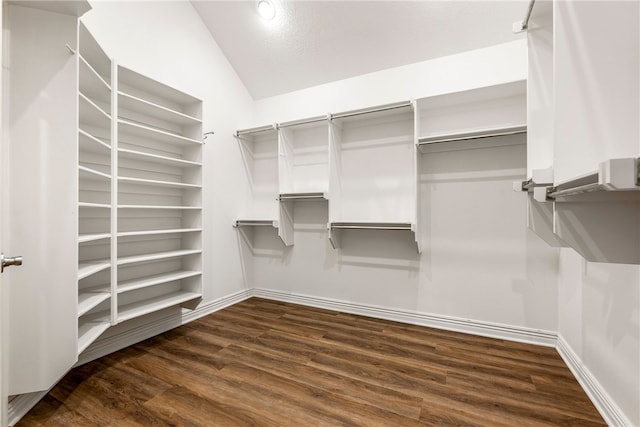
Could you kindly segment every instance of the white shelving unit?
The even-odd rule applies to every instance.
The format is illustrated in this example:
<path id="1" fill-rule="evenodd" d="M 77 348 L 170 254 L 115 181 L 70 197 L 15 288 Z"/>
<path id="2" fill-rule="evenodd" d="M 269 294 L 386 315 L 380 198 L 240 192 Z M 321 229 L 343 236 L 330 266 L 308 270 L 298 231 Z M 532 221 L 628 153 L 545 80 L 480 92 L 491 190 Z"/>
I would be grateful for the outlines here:
<path id="1" fill-rule="evenodd" d="M 334 249 L 340 247 L 341 235 L 345 230 L 407 230 L 414 233 L 413 238 L 418 244 L 416 209 L 416 155 L 413 105 L 410 101 L 332 115 L 330 131 L 330 173 L 329 238 Z"/>
<path id="2" fill-rule="evenodd" d="M 84 25 L 79 24 L 78 74 L 78 103 L 79 107 L 78 136 L 78 181 L 79 185 L 78 268 L 78 354 L 83 351 L 111 325 L 109 309 L 111 294 L 110 284 L 111 262 L 110 256 L 111 250 L 112 162 L 111 109 L 111 61 Z"/>
<path id="3" fill-rule="evenodd" d="M 117 250 L 117 273 L 114 297 L 117 322 L 122 322 L 160 310 L 199 299 L 202 294 L 201 271 L 202 235 L 202 101 L 121 66 L 117 66 L 117 185 L 117 231 L 113 237 Z"/>

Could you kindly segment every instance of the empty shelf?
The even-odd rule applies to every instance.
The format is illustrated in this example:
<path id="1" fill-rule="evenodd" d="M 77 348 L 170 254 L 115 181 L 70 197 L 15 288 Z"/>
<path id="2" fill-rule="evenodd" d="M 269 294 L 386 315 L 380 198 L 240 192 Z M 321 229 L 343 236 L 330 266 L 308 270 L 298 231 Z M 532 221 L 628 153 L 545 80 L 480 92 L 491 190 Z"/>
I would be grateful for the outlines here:
<path id="1" fill-rule="evenodd" d="M 119 232 L 117 233 L 118 237 L 143 236 L 149 235 L 168 234 L 185 233 L 196 232 L 200 232 L 203 230 L 200 228 L 186 228 L 184 229 L 167 229 L 145 230 L 135 231 Z"/>
<path id="2" fill-rule="evenodd" d="M 178 144 L 185 145 L 202 144 L 202 142 L 197 140 L 172 133 L 140 124 L 121 119 L 118 120 L 119 126 L 119 132 L 128 135 L 151 139 L 160 142 L 172 144 Z"/>
<path id="3" fill-rule="evenodd" d="M 124 92 L 118 91 L 118 101 L 119 109 L 125 109 L 156 118 L 172 123 L 180 125 L 185 125 L 200 124 L 203 122 L 199 119 L 154 103 Z"/>
<path id="4" fill-rule="evenodd" d="M 202 210 L 202 207 L 198 206 L 178 206 L 156 205 L 118 205 L 118 209 L 140 209 L 163 210 Z"/>
<path id="5" fill-rule="evenodd" d="M 111 208 L 111 204 L 106 204 L 87 202 L 79 202 L 78 205 L 81 208 L 91 208 L 106 209 Z"/>
<path id="6" fill-rule="evenodd" d="M 526 133 L 527 129 L 526 124 L 518 124 L 514 125 L 508 125 L 500 127 L 485 129 L 473 130 L 464 132 L 443 134 L 420 137 L 419 140 L 418 145 L 422 145 L 447 142 L 462 141 L 476 139 L 510 135 Z"/>
<path id="7" fill-rule="evenodd" d="M 330 223 L 330 229 L 357 229 L 380 230 L 401 230 L 412 231 L 413 227 L 411 223 L 397 223 L 375 222 L 334 222 Z"/>
<path id="8" fill-rule="evenodd" d="M 118 177 L 118 180 L 123 183 L 141 184 L 142 185 L 159 186 L 177 188 L 201 188 L 202 186 L 198 184 L 193 184 L 176 182 L 155 180 L 138 178 L 128 177 Z"/>
<path id="9" fill-rule="evenodd" d="M 201 297 L 200 293 L 185 291 L 179 291 L 146 300 L 130 304 L 128 304 L 118 308 L 118 321 L 120 322 L 128 320 L 180 304 Z"/>
<path id="10" fill-rule="evenodd" d="M 188 250 L 180 250 L 145 254 L 132 256 L 122 257 L 118 259 L 117 264 L 119 265 L 123 265 L 135 263 L 152 261 L 170 258 L 173 258 L 201 253 L 201 249 L 190 249 Z"/>
<path id="11" fill-rule="evenodd" d="M 318 200 L 327 199 L 326 193 L 322 192 L 308 192 L 304 193 L 283 193 L 279 195 L 279 200 L 282 201 L 307 200 Z"/>
<path id="12" fill-rule="evenodd" d="M 78 242 L 79 243 L 83 243 L 100 240 L 110 238 L 110 233 L 96 233 L 94 234 L 83 234 L 79 235 Z"/>
<path id="13" fill-rule="evenodd" d="M 101 314 L 99 315 L 95 315 L 85 319 L 81 318 L 79 321 L 78 332 L 78 354 L 82 353 L 85 350 L 103 333 L 111 326 L 106 314 Z"/>
<path id="14" fill-rule="evenodd" d="M 105 153 L 110 152 L 111 148 L 109 144 L 81 129 L 79 129 L 79 147 L 81 151 L 95 153 Z"/>
<path id="15" fill-rule="evenodd" d="M 79 92 L 79 118 L 80 124 L 85 124 L 103 128 L 106 129 L 110 129 L 110 125 L 111 119 L 109 114 L 83 94 Z"/>
<path id="16" fill-rule="evenodd" d="M 112 179 L 110 175 L 90 168 L 85 166 L 78 166 L 81 179 L 92 180 L 104 180 L 104 179 L 108 180 Z"/>
<path id="17" fill-rule="evenodd" d="M 104 301 L 110 298 L 110 291 L 108 285 L 104 285 L 79 291 L 78 298 L 78 317 L 82 316 L 97 306 Z"/>
<path id="18" fill-rule="evenodd" d="M 118 293 L 121 293 L 143 288 L 156 285 L 170 282 L 201 275 L 201 271 L 178 271 L 174 272 L 166 273 L 130 280 L 124 281 L 118 283 Z"/>
<path id="19" fill-rule="evenodd" d="M 79 55 L 79 82 L 80 92 L 88 96 L 93 99 L 97 99 L 105 103 L 110 103 L 111 89 L 109 85 L 93 68 L 85 59 L 82 55 Z"/>
<path id="20" fill-rule="evenodd" d="M 146 161 L 168 165 L 176 167 L 199 167 L 203 165 L 198 162 L 191 161 L 147 153 L 134 150 L 120 148 L 118 151 L 120 157 L 125 158 L 129 158 Z"/>
<path id="21" fill-rule="evenodd" d="M 78 266 L 78 280 L 82 279 L 97 273 L 110 267 L 110 261 L 106 259 L 103 260 L 81 261 Z"/>
<path id="22" fill-rule="evenodd" d="M 277 228 L 277 221 L 275 220 L 264 220 L 250 219 L 247 219 L 243 220 L 236 220 L 234 223 L 234 227 L 249 226 L 268 226 L 272 227 Z"/>

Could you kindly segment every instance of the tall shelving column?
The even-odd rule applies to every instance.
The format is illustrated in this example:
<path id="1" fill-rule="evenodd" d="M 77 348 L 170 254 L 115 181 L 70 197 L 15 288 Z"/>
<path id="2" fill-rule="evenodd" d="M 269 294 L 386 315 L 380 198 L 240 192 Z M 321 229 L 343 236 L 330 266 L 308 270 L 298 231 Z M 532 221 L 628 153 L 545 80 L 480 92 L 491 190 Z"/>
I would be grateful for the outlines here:
<path id="1" fill-rule="evenodd" d="M 111 133 L 111 61 L 83 24 L 79 24 L 78 81 L 79 122 L 78 127 L 78 183 L 79 187 L 78 260 L 78 354 L 82 352 L 111 325 L 110 307 L 111 289 L 110 283 L 111 263 L 111 189 L 112 173 L 111 160 L 113 147 Z"/>
<path id="2" fill-rule="evenodd" d="M 202 294 L 202 194 L 202 101 L 124 67 L 117 65 L 117 160 L 117 218 L 116 249 L 117 253 L 116 322 L 121 322 L 198 299 Z"/>

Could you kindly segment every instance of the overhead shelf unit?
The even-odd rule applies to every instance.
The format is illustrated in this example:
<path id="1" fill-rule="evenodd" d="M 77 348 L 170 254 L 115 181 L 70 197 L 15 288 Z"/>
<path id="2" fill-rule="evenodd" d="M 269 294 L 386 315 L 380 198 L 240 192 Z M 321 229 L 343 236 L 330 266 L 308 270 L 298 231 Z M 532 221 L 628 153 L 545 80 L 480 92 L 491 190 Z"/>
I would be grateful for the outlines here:
<path id="1" fill-rule="evenodd" d="M 598 170 L 545 188 L 543 193 L 539 193 L 536 202 L 541 203 L 553 202 L 553 232 L 560 239 L 579 253 L 588 261 L 629 264 L 640 264 L 640 158 L 622 158 L 609 160 L 600 163 Z"/>
<path id="2" fill-rule="evenodd" d="M 417 230 L 417 215 L 416 196 L 417 179 L 413 102 L 401 102 L 376 107 L 333 114 L 330 123 L 330 168 L 329 238 L 333 248 L 339 248 L 341 244 L 340 234 L 345 230 L 410 230 L 420 252 L 420 239 Z"/>
<path id="3" fill-rule="evenodd" d="M 117 211 L 114 240 L 117 254 L 116 259 L 117 271 L 114 280 L 115 322 L 120 322 L 201 298 L 202 292 L 202 101 L 122 66 L 116 68 L 117 106 L 117 155 L 115 166 L 117 173 Z"/>
<path id="4" fill-rule="evenodd" d="M 112 268 L 111 258 L 112 174 L 113 141 L 111 132 L 112 112 L 111 61 L 84 25 L 80 23 L 79 27 L 78 72 L 78 203 L 78 297 L 77 301 L 78 329 L 78 353 L 82 352 L 111 325 L 110 299 L 111 295 L 110 277 Z"/>
<path id="5" fill-rule="evenodd" d="M 245 213 L 241 218 L 234 221 L 233 226 L 243 233 L 248 242 L 252 242 L 253 231 L 254 227 L 272 227 L 285 245 L 290 247 L 293 243 L 292 236 L 293 229 L 285 230 L 279 220 L 280 212 L 279 201 L 279 156 L 280 150 L 279 133 L 276 125 L 269 125 L 236 131 L 234 135 L 238 141 L 249 183 L 249 190 L 245 204 Z"/>

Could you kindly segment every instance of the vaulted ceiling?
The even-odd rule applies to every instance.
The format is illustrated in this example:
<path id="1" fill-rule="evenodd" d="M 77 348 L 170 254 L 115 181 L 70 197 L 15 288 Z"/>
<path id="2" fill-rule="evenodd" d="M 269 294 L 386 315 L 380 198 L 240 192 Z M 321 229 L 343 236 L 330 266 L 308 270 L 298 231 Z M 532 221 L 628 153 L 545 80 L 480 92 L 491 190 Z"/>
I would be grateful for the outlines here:
<path id="1" fill-rule="evenodd" d="M 523 20 L 527 7 L 528 0 L 496 1 L 468 0 L 431 1 L 301 1 L 271 0 L 276 8 L 276 17 L 269 21 L 262 19 L 257 11 L 257 1 L 205 1 L 191 0 L 193 5 L 253 97 L 259 99 L 332 81 L 514 40 L 524 36 L 511 33 L 512 23 Z"/>

